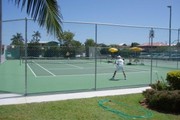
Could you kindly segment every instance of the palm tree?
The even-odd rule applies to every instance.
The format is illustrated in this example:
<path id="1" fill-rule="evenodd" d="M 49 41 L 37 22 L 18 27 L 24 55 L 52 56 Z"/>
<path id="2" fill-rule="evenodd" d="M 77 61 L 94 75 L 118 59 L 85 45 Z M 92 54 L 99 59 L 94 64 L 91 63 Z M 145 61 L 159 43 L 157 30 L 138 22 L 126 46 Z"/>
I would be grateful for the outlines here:
<path id="1" fill-rule="evenodd" d="M 41 35 L 39 31 L 34 31 L 34 34 L 32 35 L 33 39 L 30 41 L 33 43 L 38 43 L 40 41 Z"/>
<path id="2" fill-rule="evenodd" d="M 57 0 L 10 0 L 14 2 L 18 7 L 21 6 L 22 11 L 25 7 L 26 9 L 27 14 L 31 16 L 35 22 L 36 20 L 40 26 L 41 27 L 45 27 L 47 29 L 47 33 L 53 34 L 55 37 L 59 38 L 61 36 L 62 30 L 61 23 L 62 25 L 62 16 L 60 10 L 59 12 L 59 7 L 57 3 Z M 2 0 L 0 0 L 0 56 L 2 52 L 2 50 L 1 52 L 2 40 Z M 0 58 L 0 64 L 1 62 L 1 56 Z"/>
<path id="3" fill-rule="evenodd" d="M 58 3 L 57 5 L 57 0 L 14 0 L 17 5 L 21 4 L 23 10 L 26 4 L 26 10 L 28 15 L 32 15 L 30 16 L 35 20 L 37 20 L 40 26 L 45 26 L 47 30 L 47 33 L 53 34 L 58 37 L 59 36 L 61 35 L 62 31 L 61 24 L 62 16 L 58 8 L 59 8 Z"/>
<path id="4" fill-rule="evenodd" d="M 37 21 L 40 26 L 41 27 L 45 27 L 47 29 L 47 33 L 55 35 L 57 37 L 59 37 L 61 35 L 62 31 L 62 26 L 61 28 L 62 20 L 62 16 L 60 12 L 59 6 L 58 5 L 57 0 L 12 0 L 10 1 L 14 1 L 15 5 L 19 6 L 17 7 L 21 6 L 21 10 L 24 10 L 22 9 L 26 8 L 26 13 L 32 17 L 34 21 Z"/>
<path id="5" fill-rule="evenodd" d="M 21 33 L 16 33 L 16 35 L 13 35 L 11 39 L 12 43 L 11 41 L 11 45 L 22 46 L 24 45 L 23 40 L 24 42 L 23 35 L 22 37 Z"/>
<path id="6" fill-rule="evenodd" d="M 13 35 L 11 39 L 12 43 L 11 41 L 11 45 L 15 46 L 12 48 L 14 48 L 13 51 L 15 51 L 11 53 L 14 58 L 20 58 L 23 54 L 24 52 L 23 51 L 24 41 L 23 37 L 21 33 L 16 33 L 16 35 Z"/>

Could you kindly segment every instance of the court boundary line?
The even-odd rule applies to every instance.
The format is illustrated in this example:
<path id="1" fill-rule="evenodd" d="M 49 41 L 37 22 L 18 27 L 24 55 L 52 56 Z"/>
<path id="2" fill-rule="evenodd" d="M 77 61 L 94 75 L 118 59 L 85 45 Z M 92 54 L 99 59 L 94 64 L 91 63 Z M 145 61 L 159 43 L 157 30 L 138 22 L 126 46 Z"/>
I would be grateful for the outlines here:
<path id="1" fill-rule="evenodd" d="M 64 64 L 70 66 L 77 68 L 82 69 L 85 67 L 81 67 L 71 64 Z"/>
<path id="2" fill-rule="evenodd" d="M 29 65 L 28 63 L 27 65 L 28 67 L 35 77 L 38 77 Z"/>
<path id="3" fill-rule="evenodd" d="M 50 77 L 56 77 L 69 76 L 69 77 L 76 76 L 91 76 L 96 74 L 75 74 L 73 75 L 63 75 L 49 76 L 37 76 L 37 78 Z M 130 73 L 143 73 L 148 71 L 130 71 L 132 72 L 127 72 Z M 100 73 L 97 75 L 105 75 L 109 74 L 112 75 L 113 73 L 114 72 L 110 73 Z"/>
<path id="4" fill-rule="evenodd" d="M 52 75 L 53 76 L 57 76 L 51 72 L 39 64 L 33 61 L 33 63 L 34 63 L 44 70 Z"/>
<path id="5" fill-rule="evenodd" d="M 31 71 L 35 77 L 52 77 L 67 76 L 84 76 L 91 75 L 91 76 L 96 74 L 92 73 L 94 74 L 79 74 L 65 75 L 56 75 L 53 73 L 49 71 L 50 70 L 51 70 L 51 69 L 49 69 L 49 70 L 40 65 L 40 64 L 37 63 L 33 61 L 33 63 L 37 65 L 41 68 L 47 72 L 51 74 L 52 75 L 49 75 L 45 76 L 47 75 L 40 76 L 36 75 L 34 71 L 30 68 Z M 127 71 L 129 70 L 126 71 L 126 69 L 128 69 L 131 70 L 131 69 L 127 67 L 127 68 L 126 67 L 125 72 L 132 73 L 140 73 L 150 71 L 149 69 L 134 68 L 133 67 L 132 71 Z M 64 64 L 70 66 L 71 66 L 75 68 L 82 69 L 84 69 L 84 67 L 80 67 L 75 65 L 69 64 Z M 113 74 L 113 72 L 111 73 L 97 73 L 98 75 Z M 52 69 L 52 70 L 54 70 L 56 69 Z M 135 71 L 138 70 L 140 71 Z"/>
<path id="6" fill-rule="evenodd" d="M 88 69 L 95 69 L 94 65 L 93 67 L 83 67 L 77 66 L 70 64 L 64 64 L 67 65 L 74 67 L 75 68 L 66 68 L 68 67 L 64 68 L 66 67 L 60 68 L 61 67 L 56 68 L 52 67 L 53 68 L 49 68 L 49 70 L 64 70 L 75 69 L 79 68 L 80 69 L 85 69 L 83 68 Z M 148 71 L 151 69 L 145 69 L 137 68 L 133 68 L 133 69 L 128 67 L 124 67 L 125 72 L 130 70 L 134 70 L 138 71 L 136 70 L 141 71 Z M 110 69 L 115 69 L 115 67 L 108 67 L 110 66 L 106 67 L 102 66 L 101 67 L 97 67 L 97 69 L 105 69 L 103 68 Z"/>

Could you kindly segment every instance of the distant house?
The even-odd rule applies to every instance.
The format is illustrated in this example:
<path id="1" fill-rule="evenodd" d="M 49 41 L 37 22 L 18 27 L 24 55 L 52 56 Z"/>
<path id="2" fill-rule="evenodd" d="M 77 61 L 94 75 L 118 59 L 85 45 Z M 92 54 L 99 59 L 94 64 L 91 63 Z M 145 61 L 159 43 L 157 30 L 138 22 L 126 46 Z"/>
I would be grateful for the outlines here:
<path id="1" fill-rule="evenodd" d="M 42 47 L 47 46 L 47 45 L 50 46 L 58 46 L 60 44 L 58 42 L 54 41 L 39 41 L 38 45 Z M 27 43 L 30 44 L 30 43 L 31 42 Z"/>
<path id="2" fill-rule="evenodd" d="M 166 43 L 160 42 L 153 42 L 151 47 L 151 43 L 144 43 L 140 45 L 137 46 L 143 48 L 145 50 L 149 50 L 151 48 L 155 48 L 164 46 L 162 47 L 166 47 L 170 46 Z"/>

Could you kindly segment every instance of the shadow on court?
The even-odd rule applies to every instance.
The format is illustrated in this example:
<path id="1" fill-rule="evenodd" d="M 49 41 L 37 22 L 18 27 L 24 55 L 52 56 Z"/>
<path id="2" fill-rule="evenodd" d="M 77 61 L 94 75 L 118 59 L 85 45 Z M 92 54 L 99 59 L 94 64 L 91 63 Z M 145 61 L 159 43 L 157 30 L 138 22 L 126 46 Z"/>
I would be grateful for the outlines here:
<path id="1" fill-rule="evenodd" d="M 117 78 L 111 79 L 110 77 L 109 81 L 117 81 L 126 80 L 122 78 Z"/>

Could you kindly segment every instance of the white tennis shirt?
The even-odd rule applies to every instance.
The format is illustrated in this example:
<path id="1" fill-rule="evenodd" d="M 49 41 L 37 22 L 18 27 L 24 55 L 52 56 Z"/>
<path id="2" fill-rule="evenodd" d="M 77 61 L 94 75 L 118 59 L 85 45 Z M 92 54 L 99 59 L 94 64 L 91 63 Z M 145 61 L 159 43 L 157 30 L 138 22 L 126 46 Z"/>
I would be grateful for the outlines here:
<path id="1" fill-rule="evenodd" d="M 120 58 L 121 59 L 117 59 L 115 63 L 117 66 L 123 66 L 124 64 L 124 60 Z"/>

